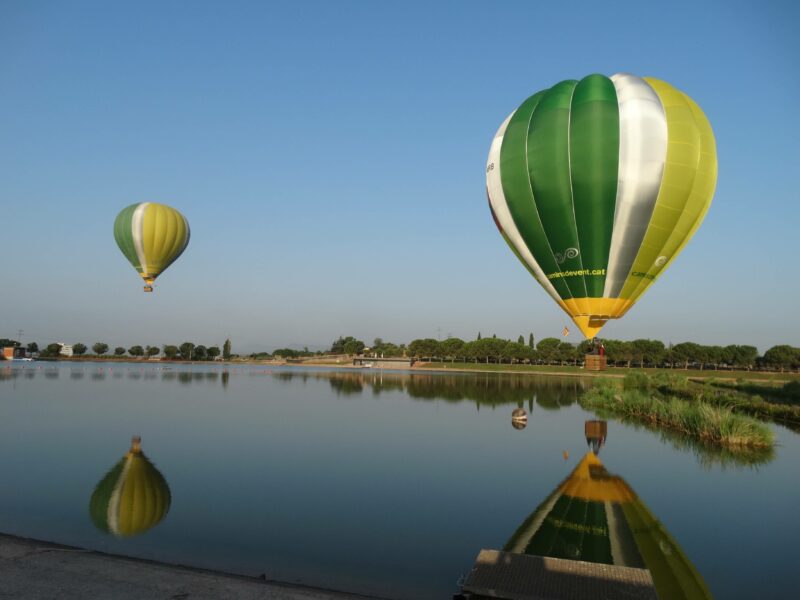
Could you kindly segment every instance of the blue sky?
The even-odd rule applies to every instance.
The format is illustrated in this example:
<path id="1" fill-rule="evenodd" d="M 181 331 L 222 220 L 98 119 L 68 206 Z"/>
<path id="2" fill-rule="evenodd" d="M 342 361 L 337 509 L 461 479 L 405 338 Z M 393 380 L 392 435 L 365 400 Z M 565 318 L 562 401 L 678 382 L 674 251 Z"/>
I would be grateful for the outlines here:
<path id="1" fill-rule="evenodd" d="M 290 2 L 0 2 L 0 212 L 5 250 L 0 269 L 5 292 L 0 313 L 0 338 L 24 329 L 23 341 L 107 342 L 116 345 L 234 341 L 234 352 L 290 346 L 326 347 L 339 334 L 406 342 L 417 337 L 536 334 L 537 339 L 558 334 L 569 320 L 516 260 L 494 227 L 486 202 L 484 166 L 491 140 L 502 119 L 531 94 L 564 79 L 623 72 L 665 79 L 694 98 L 709 116 L 717 138 L 719 166 L 717 193 L 704 223 L 681 256 L 624 318 L 606 326 L 601 336 L 622 339 L 642 337 L 713 344 L 754 343 L 763 351 L 777 342 L 800 345 L 800 327 L 795 316 L 800 290 L 797 261 L 800 61 L 800 10 L 795 2 L 573 2 Z M 180 209 L 190 221 L 193 239 L 184 255 L 159 279 L 155 294 L 142 294 L 140 280 L 115 246 L 111 226 L 119 209 L 138 201 L 159 201 Z"/>

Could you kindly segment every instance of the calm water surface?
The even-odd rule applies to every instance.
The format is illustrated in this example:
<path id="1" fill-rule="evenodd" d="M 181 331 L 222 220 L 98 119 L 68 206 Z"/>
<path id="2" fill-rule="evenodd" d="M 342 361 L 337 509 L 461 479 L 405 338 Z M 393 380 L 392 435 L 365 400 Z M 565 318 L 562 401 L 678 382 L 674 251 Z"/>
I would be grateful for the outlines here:
<path id="1" fill-rule="evenodd" d="M 397 598 L 449 598 L 481 548 L 502 549 L 517 529 L 572 471 L 587 451 L 583 422 L 596 417 L 576 404 L 583 385 L 580 380 L 497 375 L 400 373 L 372 371 L 105 363 L 33 363 L 0 367 L 0 532 L 140 557 Z M 642 428 L 609 420 L 607 442 L 598 455 L 608 472 L 623 478 L 671 534 L 717 598 L 793 597 L 799 561 L 796 544 L 800 536 L 800 436 L 777 426 L 777 451 L 752 465 Z M 141 498 L 123 497 L 115 485 L 123 478 L 138 481 Z M 144 458 L 124 460 L 133 435 L 141 436 Z M 513 428 L 510 413 L 521 406 L 530 414 L 525 429 Z"/>

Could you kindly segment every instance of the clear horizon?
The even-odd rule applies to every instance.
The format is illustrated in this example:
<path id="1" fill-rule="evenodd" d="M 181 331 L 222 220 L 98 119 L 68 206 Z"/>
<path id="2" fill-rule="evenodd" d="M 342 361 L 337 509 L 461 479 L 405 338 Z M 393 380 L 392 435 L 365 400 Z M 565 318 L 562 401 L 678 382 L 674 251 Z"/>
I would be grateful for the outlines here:
<path id="1" fill-rule="evenodd" d="M 675 2 L 668 11 L 634 2 L 548 6 L 511 2 L 491 6 L 474 2 L 415 3 L 299 2 L 290 5 L 140 2 L 135 5 L 11 1 L 0 7 L 0 182 L 0 205 L 6 245 L 0 272 L 7 293 L 0 318 L 0 336 L 28 341 L 119 345 L 220 344 L 229 336 L 239 354 L 285 347 L 324 349 L 340 335 L 407 343 L 416 338 L 492 336 L 558 337 L 566 324 L 571 342 L 582 340 L 579 331 L 517 261 L 496 230 L 486 201 L 484 166 L 493 135 L 504 118 L 530 94 L 565 79 L 624 71 L 663 79 L 693 97 L 708 116 L 717 140 L 719 175 L 715 197 L 705 221 L 675 263 L 619 322 L 608 322 L 600 337 L 757 346 L 761 353 L 777 344 L 800 345 L 800 325 L 792 318 L 800 291 L 793 241 L 800 216 L 793 165 L 800 164 L 798 98 L 800 42 L 793 31 L 800 7 L 790 2 L 708 2 L 701 13 L 690 2 Z M 184 255 L 158 279 L 154 294 L 142 294 L 142 283 L 115 245 L 111 227 L 119 209 L 140 201 L 162 202 L 181 210 L 192 226 L 192 239 Z"/>

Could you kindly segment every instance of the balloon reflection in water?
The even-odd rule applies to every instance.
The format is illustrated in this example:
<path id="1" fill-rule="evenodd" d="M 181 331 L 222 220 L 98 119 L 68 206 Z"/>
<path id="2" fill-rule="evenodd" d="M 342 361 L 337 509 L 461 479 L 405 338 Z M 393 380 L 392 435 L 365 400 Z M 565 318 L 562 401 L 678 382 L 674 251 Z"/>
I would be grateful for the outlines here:
<path id="1" fill-rule="evenodd" d="M 519 430 L 523 429 L 527 426 L 528 420 L 528 416 L 526 411 L 522 408 L 517 408 L 512 411 L 512 428 Z"/>
<path id="2" fill-rule="evenodd" d="M 602 420 L 589 420 L 585 422 L 585 435 L 587 443 L 595 455 L 598 455 L 601 447 L 605 445 L 607 434 L 607 422 Z"/>
<path id="3" fill-rule="evenodd" d="M 163 476 L 141 451 L 141 439 L 136 435 L 132 440 L 131 447 L 124 457 L 114 466 L 96 487 L 92 495 L 89 508 L 91 519 L 97 528 L 119 537 L 135 536 L 149 530 L 163 520 L 170 508 L 171 496 L 167 482 Z"/>
<path id="4" fill-rule="evenodd" d="M 518 529 L 503 549 L 508 552 L 649 569 L 659 598 L 712 598 L 700 575 L 673 538 L 621 477 L 609 473 L 594 452 L 588 452 L 571 473 Z"/>

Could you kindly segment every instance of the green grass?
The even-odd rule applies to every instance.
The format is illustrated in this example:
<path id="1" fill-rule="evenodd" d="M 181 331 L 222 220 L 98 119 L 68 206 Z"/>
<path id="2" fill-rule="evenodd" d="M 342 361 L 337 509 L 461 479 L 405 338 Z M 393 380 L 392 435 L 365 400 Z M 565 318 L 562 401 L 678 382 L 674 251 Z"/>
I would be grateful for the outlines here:
<path id="1" fill-rule="evenodd" d="M 687 435 L 709 443 L 722 445 L 730 449 L 769 448 L 774 445 L 774 434 L 768 426 L 751 417 L 735 413 L 729 406 L 714 406 L 706 402 L 691 401 L 672 397 L 662 398 L 655 394 L 628 386 L 628 390 L 611 380 L 601 380 L 598 384 L 586 392 L 580 400 L 583 407 L 602 411 Z"/>
<path id="2" fill-rule="evenodd" d="M 775 381 L 769 382 L 752 382 L 739 379 L 735 382 L 727 381 L 709 381 L 708 383 L 718 388 L 740 392 L 753 396 L 767 396 L 772 402 L 800 405 L 800 380 L 795 380 L 784 383 Z"/>
<path id="3" fill-rule="evenodd" d="M 666 397 L 673 397 L 693 402 L 705 403 L 717 407 L 727 408 L 736 413 L 749 415 L 761 419 L 772 420 L 796 431 L 800 431 L 800 402 L 797 397 L 798 382 L 793 381 L 783 384 L 776 382 L 754 383 L 742 380 L 736 381 L 719 381 L 714 379 L 702 380 L 663 373 L 650 377 L 642 373 L 632 374 L 625 376 L 624 382 L 626 389 L 654 390 Z"/>
<path id="4" fill-rule="evenodd" d="M 800 373 L 778 372 L 692 370 L 672 369 L 610 367 L 606 371 L 600 372 L 603 376 L 620 377 L 633 372 L 640 372 L 652 376 L 663 374 L 674 374 L 679 377 L 689 377 L 693 379 L 702 379 L 762 381 L 774 381 L 779 382 L 800 381 Z M 428 369 L 455 369 L 482 372 L 547 373 L 561 373 L 585 376 L 596 376 L 598 372 L 586 371 L 581 366 L 563 365 L 535 365 L 500 363 L 464 362 L 417 362 L 414 367 Z"/>

